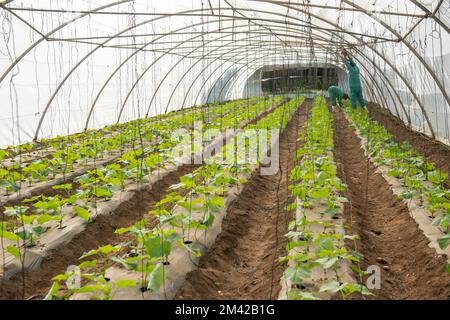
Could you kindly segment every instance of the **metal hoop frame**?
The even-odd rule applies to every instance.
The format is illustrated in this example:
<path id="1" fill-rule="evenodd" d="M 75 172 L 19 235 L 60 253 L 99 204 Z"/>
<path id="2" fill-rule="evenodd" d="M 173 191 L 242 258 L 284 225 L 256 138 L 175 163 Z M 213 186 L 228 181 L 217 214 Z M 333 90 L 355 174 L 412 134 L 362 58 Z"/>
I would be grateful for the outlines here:
<path id="1" fill-rule="evenodd" d="M 220 21 L 243 21 L 267 28 L 271 34 L 281 40 L 280 37 L 294 37 L 290 32 L 302 33 L 293 27 L 311 27 L 310 39 L 316 41 L 315 46 L 321 47 L 328 51 L 327 45 L 320 45 L 319 40 L 327 42 L 327 38 L 321 36 L 317 33 L 340 38 L 345 45 L 357 52 L 362 60 L 355 57 L 370 78 L 372 82 L 364 81 L 368 85 L 374 85 L 384 103 L 379 104 L 388 108 L 388 104 L 381 88 L 386 87 L 393 102 L 397 117 L 401 118 L 397 105 L 398 101 L 410 125 L 411 120 L 403 102 L 394 88 L 392 83 L 382 71 L 379 65 L 370 59 L 359 46 L 370 50 L 373 56 L 379 57 L 396 75 L 405 85 L 419 106 L 432 136 L 435 137 L 435 133 L 422 101 L 407 78 L 375 47 L 378 42 L 389 41 L 401 42 L 410 50 L 432 78 L 449 106 L 450 99 L 443 83 L 429 64 L 407 39 L 411 33 L 424 19 L 431 18 L 445 31 L 449 32 L 447 25 L 436 16 L 444 0 L 441 0 L 432 12 L 416 0 L 408 0 L 422 10 L 423 14 L 396 13 L 399 15 L 417 18 L 418 22 L 403 36 L 375 15 L 380 14 L 397 14 L 392 12 L 380 12 L 367 10 L 348 0 L 342 1 L 349 6 L 338 9 L 343 10 L 361 12 L 376 21 L 393 35 L 394 39 L 364 35 L 353 32 L 306 10 L 310 7 L 322 7 L 318 5 L 310 4 L 301 5 L 283 1 L 259 0 L 260 1 L 283 7 L 287 9 L 306 14 L 330 26 L 330 28 L 320 27 L 297 17 L 289 16 L 280 13 L 261 10 L 234 7 L 226 1 L 230 8 L 215 8 L 195 9 L 172 13 L 158 14 L 154 13 L 155 17 L 124 29 L 113 35 L 107 37 L 95 47 L 77 62 L 61 81 L 50 97 L 39 120 L 35 133 L 35 139 L 38 139 L 40 129 L 49 108 L 61 89 L 74 72 L 91 56 L 101 48 L 108 47 L 108 43 L 114 39 L 121 37 L 130 37 L 126 33 L 146 24 L 176 16 L 204 16 L 218 17 L 223 19 L 196 23 L 171 31 L 143 44 L 118 65 L 104 83 L 92 103 L 85 124 L 85 130 L 89 127 L 90 120 L 98 100 L 114 76 L 135 56 L 140 52 L 151 51 L 146 48 L 159 40 L 196 26 L 202 26 Z M 76 39 L 54 39 L 53 35 L 77 21 L 93 14 L 118 14 L 118 12 L 106 12 L 105 10 L 133 1 L 129 0 L 117 1 L 83 12 L 62 24 L 45 34 L 41 33 L 24 19 L 19 16 L 15 11 L 35 11 L 39 9 L 11 7 L 13 0 L 0 2 L 0 8 L 7 11 L 14 17 L 31 28 L 41 36 L 18 56 L 0 76 L 0 84 L 19 63 L 25 57 L 44 41 L 68 41 L 83 42 Z M 232 67 L 235 62 L 249 46 L 244 44 L 234 46 L 224 54 L 231 54 L 230 58 L 224 59 L 219 46 L 205 54 L 206 59 L 213 59 L 213 62 L 222 61 L 209 75 L 196 96 L 195 104 L 205 85 L 215 73 L 227 63 L 232 63 L 226 70 Z M 151 69 L 161 58 L 169 54 L 175 54 L 174 50 L 211 31 L 207 31 L 179 42 L 162 53 L 138 78 L 129 91 L 120 111 L 117 121 L 119 123 L 121 115 L 132 92 L 147 71 Z M 181 58 L 167 73 L 159 83 L 148 105 L 147 117 L 157 93 L 169 75 L 184 59 L 189 58 L 200 59 L 191 56 L 195 52 L 201 48 L 206 49 L 203 42 Z M 192 71 L 200 60 L 198 60 L 187 69 L 172 90 L 165 109 L 167 111 L 176 90 L 188 73 Z M 284 21 L 272 19 L 250 18 L 241 13 L 250 11 L 286 18 Z M 272 50 L 276 47 L 276 52 L 288 57 L 291 52 L 281 43 L 274 45 L 262 46 L 260 51 L 267 49 Z M 185 94 L 182 106 L 184 108 L 188 96 L 194 85 L 203 73 L 209 69 L 205 67 L 197 73 Z M 386 82 L 380 85 L 364 63 L 368 63 L 375 68 L 379 79 Z M 341 34 L 346 34 L 355 39 L 358 45 L 345 40 Z M 214 14 L 214 10 L 227 11 L 232 11 L 234 15 L 220 14 Z M 207 44 L 229 37 L 231 34 L 208 40 Z M 251 62 L 247 61 L 244 65 L 237 69 L 236 75 L 245 67 L 249 68 Z M 364 41 L 363 36 L 374 39 L 374 42 Z M 267 56 L 254 59 L 262 62 Z M 251 37 L 246 37 L 237 41 L 247 41 Z M 233 28 L 241 28 L 246 25 L 238 25 Z M 58 11 L 49 9 L 40 9 L 44 11 Z M 208 94 L 208 101 L 211 93 L 212 87 Z M 230 77 L 227 82 L 223 89 L 233 77 Z M 324 9 L 332 9 L 323 5 Z M 221 79 L 225 72 L 217 78 Z M 149 12 L 141 15 L 151 15 Z M 234 44 L 233 38 L 229 44 Z M 283 28 L 278 30 L 281 23 Z M 257 33 L 256 37 L 264 33 Z M 297 35 L 296 39 L 303 39 Z M 215 58 L 211 54 L 218 54 Z M 233 84 L 238 77 L 234 77 Z M 259 52 L 253 49 L 252 53 Z M 63 10 L 59 12 L 68 12 Z"/>

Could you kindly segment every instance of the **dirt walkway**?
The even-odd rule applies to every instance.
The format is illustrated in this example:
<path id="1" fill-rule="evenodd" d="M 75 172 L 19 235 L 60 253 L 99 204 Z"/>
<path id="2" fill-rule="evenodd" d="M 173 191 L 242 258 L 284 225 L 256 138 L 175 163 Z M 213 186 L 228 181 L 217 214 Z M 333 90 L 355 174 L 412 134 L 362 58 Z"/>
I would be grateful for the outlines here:
<path id="1" fill-rule="evenodd" d="M 284 131 L 280 139 L 280 169 L 276 175 L 263 176 L 256 172 L 247 183 L 240 195 L 230 207 L 226 217 L 223 222 L 222 231 L 210 251 L 200 259 L 199 268 L 188 274 L 186 282 L 176 295 L 176 299 L 276 299 L 281 288 L 279 284 L 285 266 L 274 261 L 274 257 L 278 257 L 282 255 L 286 243 L 284 238 L 291 215 L 284 210 L 286 204 L 292 201 L 287 190 L 287 176 L 293 166 L 298 132 L 302 126 L 309 109 L 310 102 L 305 102 L 299 109 Z"/>
<path id="2" fill-rule="evenodd" d="M 393 195 L 389 185 L 380 174 L 375 171 L 375 167 L 369 162 L 360 146 L 360 141 L 348 126 L 348 122 L 341 111 L 335 114 L 335 155 L 340 176 L 348 186 L 346 195 L 351 202 L 345 206 L 345 217 L 350 228 L 349 233 L 356 233 L 362 237 L 356 249 L 365 255 L 363 267 L 370 265 L 378 265 L 381 269 L 381 289 L 373 291 L 376 295 L 375 299 L 450 299 L 450 275 L 445 272 L 446 262 L 444 257 L 437 255 L 434 249 L 428 247 L 428 241 L 408 212 L 407 206 Z"/>

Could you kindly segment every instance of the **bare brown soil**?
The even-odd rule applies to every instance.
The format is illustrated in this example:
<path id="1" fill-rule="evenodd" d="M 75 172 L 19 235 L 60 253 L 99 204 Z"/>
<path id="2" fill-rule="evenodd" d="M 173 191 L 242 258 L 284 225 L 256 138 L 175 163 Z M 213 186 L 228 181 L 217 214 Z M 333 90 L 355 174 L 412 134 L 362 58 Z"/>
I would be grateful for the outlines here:
<path id="1" fill-rule="evenodd" d="M 368 103 L 368 109 L 371 117 L 386 127 L 386 128 L 394 137 L 397 142 L 407 142 L 413 146 L 413 148 L 426 158 L 429 162 L 434 162 L 438 168 L 449 175 L 445 185 L 448 188 L 450 188 L 450 147 L 423 134 L 412 130 L 406 126 L 403 122 L 395 117 L 386 110 L 381 109 L 380 107 L 372 103 Z"/>
<path id="2" fill-rule="evenodd" d="M 388 183 L 376 170 L 375 166 L 368 160 L 360 146 L 360 141 L 349 127 L 343 113 L 340 111 L 335 114 L 335 155 L 338 166 L 338 174 L 348 186 L 346 195 L 350 202 L 345 205 L 345 216 L 350 233 L 360 235 L 361 241 L 357 241 L 357 250 L 364 254 L 363 268 L 372 265 L 378 265 L 381 269 L 381 289 L 372 291 L 377 295 L 372 299 L 450 299 L 450 275 L 445 271 L 446 263 L 445 257 L 438 255 L 433 249 L 428 246 L 429 241 L 419 228 L 414 219 L 410 217 L 407 206 L 394 195 Z"/>
<path id="3" fill-rule="evenodd" d="M 310 102 L 306 102 L 293 117 L 280 138 L 280 169 L 276 175 L 263 176 L 259 172 L 255 172 L 246 184 L 241 193 L 228 209 L 227 215 L 222 223 L 222 231 L 208 253 L 200 259 L 198 269 L 189 273 L 185 283 L 176 295 L 175 299 L 273 299 L 277 297 L 281 288 L 280 281 L 285 266 L 277 262 L 276 258 L 283 255 L 286 242 L 284 236 L 287 231 L 287 224 L 293 216 L 285 210 L 287 204 L 293 201 L 287 188 L 289 172 L 293 166 L 298 134 L 308 113 Z"/>

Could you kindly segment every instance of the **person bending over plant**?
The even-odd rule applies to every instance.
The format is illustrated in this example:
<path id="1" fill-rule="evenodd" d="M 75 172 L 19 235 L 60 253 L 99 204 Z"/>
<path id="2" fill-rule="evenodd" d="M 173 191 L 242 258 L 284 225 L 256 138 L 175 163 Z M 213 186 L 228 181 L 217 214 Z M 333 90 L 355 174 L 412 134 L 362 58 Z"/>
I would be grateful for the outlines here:
<path id="1" fill-rule="evenodd" d="M 328 93 L 333 112 L 334 111 L 336 106 L 336 102 L 337 100 L 337 104 L 340 108 L 342 105 L 342 99 L 344 98 L 344 94 L 343 89 L 337 86 L 330 86 L 327 91 L 328 91 Z"/>

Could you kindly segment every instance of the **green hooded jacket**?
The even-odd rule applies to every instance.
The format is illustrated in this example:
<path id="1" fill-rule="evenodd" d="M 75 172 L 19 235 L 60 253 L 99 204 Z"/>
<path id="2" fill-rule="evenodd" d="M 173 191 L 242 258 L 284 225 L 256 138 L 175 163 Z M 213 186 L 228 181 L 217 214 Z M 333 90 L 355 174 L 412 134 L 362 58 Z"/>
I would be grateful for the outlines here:
<path id="1" fill-rule="evenodd" d="M 342 102 L 343 95 L 343 91 L 340 87 L 336 86 L 330 86 L 327 91 L 329 96 L 330 102 L 333 106 L 336 102 L 336 99 L 338 99 L 338 102 L 341 106 Z"/>
<path id="2" fill-rule="evenodd" d="M 351 58 L 344 61 L 345 64 L 348 70 L 349 74 L 349 87 L 352 88 L 359 88 L 361 87 L 360 76 L 360 71 L 358 67 L 356 65 Z"/>

